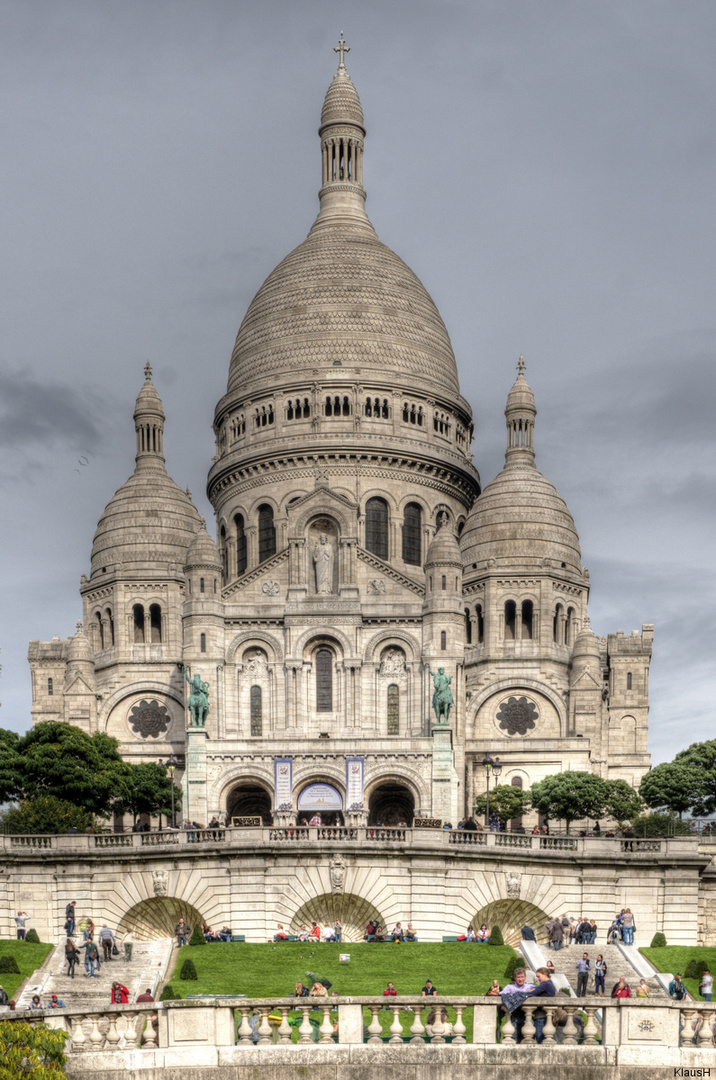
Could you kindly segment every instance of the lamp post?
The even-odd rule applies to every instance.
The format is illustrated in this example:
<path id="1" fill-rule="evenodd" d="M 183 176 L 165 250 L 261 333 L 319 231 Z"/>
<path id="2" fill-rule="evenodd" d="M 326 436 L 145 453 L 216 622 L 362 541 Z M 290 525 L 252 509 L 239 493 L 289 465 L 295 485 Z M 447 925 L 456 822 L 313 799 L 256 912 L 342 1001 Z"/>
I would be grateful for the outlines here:
<path id="1" fill-rule="evenodd" d="M 159 759 L 158 764 L 169 771 L 171 787 L 171 820 L 172 828 L 175 828 L 175 799 L 173 777 L 175 768 L 180 764 L 179 760 L 172 753 L 166 761 Z"/>
<path id="2" fill-rule="evenodd" d="M 502 765 L 497 757 L 493 760 L 489 753 L 486 753 L 482 761 L 482 765 L 486 772 L 487 787 L 486 790 L 486 803 L 485 822 L 488 829 L 490 829 L 489 800 L 490 775 L 492 771 L 497 781 L 502 769 Z"/>

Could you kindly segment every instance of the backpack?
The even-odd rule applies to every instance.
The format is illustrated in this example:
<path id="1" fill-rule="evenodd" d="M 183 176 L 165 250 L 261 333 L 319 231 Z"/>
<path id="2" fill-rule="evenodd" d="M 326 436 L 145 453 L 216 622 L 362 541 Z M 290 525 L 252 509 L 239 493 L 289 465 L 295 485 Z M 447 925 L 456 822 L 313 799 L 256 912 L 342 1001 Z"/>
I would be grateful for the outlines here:
<path id="1" fill-rule="evenodd" d="M 669 988 L 670 995 L 679 1001 L 684 999 L 686 995 L 686 990 L 682 983 L 678 983 L 674 979 Z"/>

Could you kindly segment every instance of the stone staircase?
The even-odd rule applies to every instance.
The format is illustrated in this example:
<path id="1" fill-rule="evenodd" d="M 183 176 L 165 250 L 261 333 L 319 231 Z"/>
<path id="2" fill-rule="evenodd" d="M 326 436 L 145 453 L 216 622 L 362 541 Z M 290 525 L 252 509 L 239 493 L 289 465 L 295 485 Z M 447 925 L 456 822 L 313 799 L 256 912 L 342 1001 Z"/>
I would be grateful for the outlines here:
<path id="1" fill-rule="evenodd" d="M 120 954 L 107 963 L 102 962 L 99 973 L 92 979 L 85 976 L 84 953 L 72 979 L 68 975 L 63 946 L 56 946 L 48 962 L 30 978 L 17 1004 L 18 1011 L 28 1007 L 33 995 L 38 994 L 45 1005 L 54 992 L 69 1008 L 79 1008 L 91 1011 L 101 1009 L 110 1004 L 112 982 L 119 981 L 129 990 L 129 1002 L 134 1003 L 138 995 L 148 989 L 156 998 L 156 992 L 167 973 L 174 942 L 172 938 L 163 938 L 158 940 L 133 942 L 132 960 L 126 962 L 120 945 Z"/>
<path id="2" fill-rule="evenodd" d="M 616 945 L 597 945 L 589 946 L 574 945 L 555 951 L 543 948 L 544 955 L 554 963 L 557 972 L 565 975 L 569 984 L 576 993 L 577 983 L 576 964 L 585 950 L 593 964 L 600 952 L 607 966 L 607 975 L 605 981 L 605 993 L 608 998 L 614 985 L 623 973 L 632 991 L 632 996 L 636 997 L 636 989 L 641 977 Z M 650 999 L 668 999 L 668 993 L 663 989 L 654 972 L 644 978 L 650 991 Z M 588 995 L 594 994 L 594 973 L 592 969 L 588 983 Z"/>

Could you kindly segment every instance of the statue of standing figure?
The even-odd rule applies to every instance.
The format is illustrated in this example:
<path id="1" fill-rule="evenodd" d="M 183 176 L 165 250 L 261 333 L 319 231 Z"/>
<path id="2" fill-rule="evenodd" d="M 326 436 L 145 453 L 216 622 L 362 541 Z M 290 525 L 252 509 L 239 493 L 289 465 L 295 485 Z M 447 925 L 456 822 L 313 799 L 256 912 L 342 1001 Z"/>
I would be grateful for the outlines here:
<path id="1" fill-rule="evenodd" d="M 438 723 L 448 723 L 450 711 L 454 701 L 450 686 L 453 677 L 445 675 L 445 668 L 439 667 L 437 673 L 432 672 L 429 665 L 428 669 L 433 680 L 434 692 L 432 700 L 432 704 L 436 717 Z M 441 714 L 445 719 L 441 720 Z"/>
<path id="2" fill-rule="evenodd" d="M 315 569 L 316 585 L 316 593 L 320 595 L 333 594 L 333 573 L 334 549 L 326 533 L 321 533 L 313 551 L 313 560 Z"/>
<path id="3" fill-rule="evenodd" d="M 191 680 L 188 674 L 185 674 L 186 681 L 192 689 L 187 701 L 187 705 L 191 716 L 191 726 L 203 727 L 209 714 L 209 705 L 208 701 L 209 687 L 208 683 L 204 682 L 198 673 Z"/>

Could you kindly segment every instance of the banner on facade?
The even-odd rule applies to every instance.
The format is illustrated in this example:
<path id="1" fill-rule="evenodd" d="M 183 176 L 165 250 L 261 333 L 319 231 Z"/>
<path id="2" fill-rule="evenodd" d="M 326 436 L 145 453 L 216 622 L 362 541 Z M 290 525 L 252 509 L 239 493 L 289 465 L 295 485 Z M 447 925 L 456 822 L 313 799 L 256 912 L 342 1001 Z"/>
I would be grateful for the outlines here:
<path id="1" fill-rule="evenodd" d="M 275 780 L 274 803 L 276 811 L 283 812 L 289 812 L 293 809 L 292 794 L 292 758 L 275 758 L 274 762 L 275 774 Z"/>
<path id="2" fill-rule="evenodd" d="M 364 759 L 357 757 L 346 758 L 346 806 L 349 811 L 362 811 L 364 802 Z"/>
<path id="3" fill-rule="evenodd" d="M 330 785 L 322 783 L 308 785 L 301 793 L 298 800 L 298 811 L 341 811 L 343 807 L 342 799 L 339 791 Z"/>

